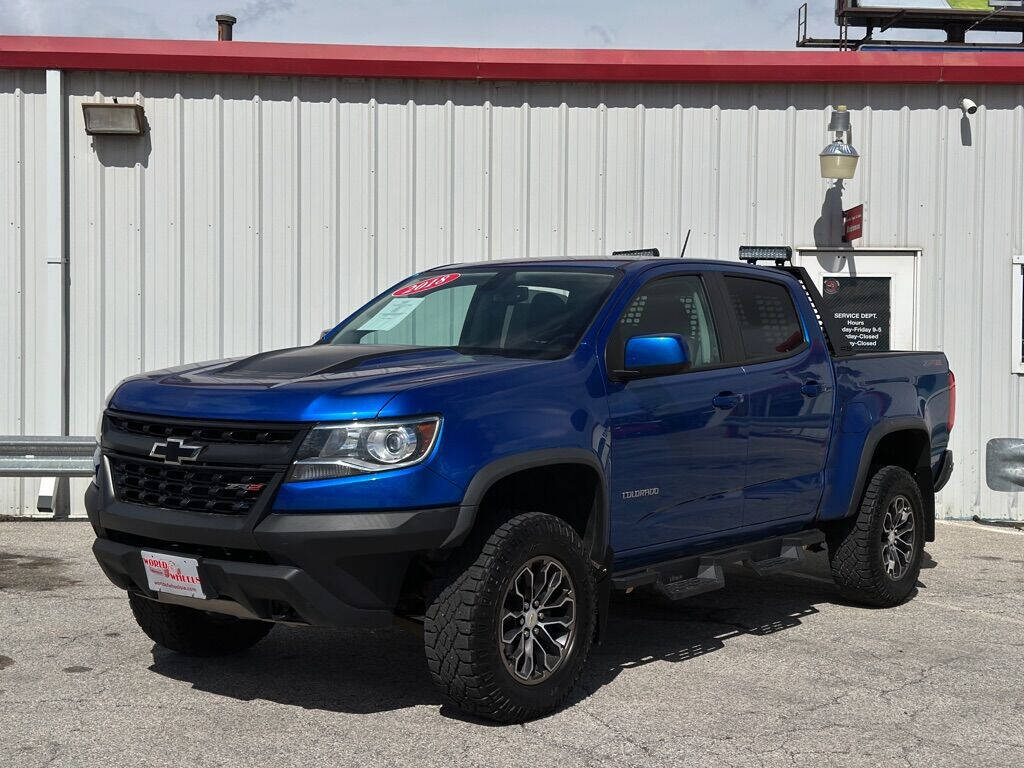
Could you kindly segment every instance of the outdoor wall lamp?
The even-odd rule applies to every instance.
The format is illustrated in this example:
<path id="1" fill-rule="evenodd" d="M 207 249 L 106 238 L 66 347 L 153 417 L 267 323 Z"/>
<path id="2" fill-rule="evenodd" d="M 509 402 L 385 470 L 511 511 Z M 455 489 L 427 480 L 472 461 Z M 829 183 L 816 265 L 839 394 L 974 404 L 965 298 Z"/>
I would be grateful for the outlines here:
<path id="1" fill-rule="evenodd" d="M 850 179 L 854 177 L 859 159 L 859 154 L 850 142 L 851 129 L 850 114 L 845 105 L 839 105 L 832 112 L 828 130 L 835 132 L 835 139 L 819 154 L 821 177 L 827 179 Z"/>
<path id="2" fill-rule="evenodd" d="M 141 135 L 144 131 L 144 111 L 142 105 L 136 104 L 123 104 L 103 102 L 99 103 L 82 103 L 86 134 L 92 135 Z"/>

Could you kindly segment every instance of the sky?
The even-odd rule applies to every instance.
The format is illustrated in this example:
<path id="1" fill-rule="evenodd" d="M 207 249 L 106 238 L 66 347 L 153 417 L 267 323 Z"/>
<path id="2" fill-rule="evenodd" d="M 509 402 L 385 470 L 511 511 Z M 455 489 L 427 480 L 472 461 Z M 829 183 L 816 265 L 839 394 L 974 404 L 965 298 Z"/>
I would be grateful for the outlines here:
<path id="1" fill-rule="evenodd" d="M 674 48 L 793 49 L 799 0 L 482 0 L 164 0 L 0 0 L 0 34 L 105 36 L 193 39 L 215 38 L 214 14 L 231 13 L 239 19 L 234 31 L 236 40 L 501 47 Z M 811 0 L 813 24 L 820 36 L 832 36 L 832 0 Z"/>
<path id="2" fill-rule="evenodd" d="M 236 15 L 235 40 L 381 44 L 510 47 L 703 49 L 794 49 L 797 10 L 801 0 L 513 0 L 131 0 L 0 0 L 0 35 L 55 35 L 198 39 L 214 39 L 216 13 Z M 837 32 L 833 22 L 834 0 L 809 0 L 811 37 L 835 37 Z"/>

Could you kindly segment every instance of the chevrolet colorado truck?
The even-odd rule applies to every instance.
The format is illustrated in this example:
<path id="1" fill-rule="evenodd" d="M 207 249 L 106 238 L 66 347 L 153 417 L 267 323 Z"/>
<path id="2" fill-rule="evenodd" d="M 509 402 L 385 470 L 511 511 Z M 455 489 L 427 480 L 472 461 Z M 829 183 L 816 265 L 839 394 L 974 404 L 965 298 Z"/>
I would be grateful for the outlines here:
<path id="1" fill-rule="evenodd" d="M 567 700 L 606 621 L 610 591 L 645 588 L 674 600 L 723 586 L 723 564 L 744 563 L 759 573 L 793 567 L 808 549 L 827 548 L 835 581 L 847 599 L 874 606 L 895 606 L 914 592 L 925 542 L 934 539 L 934 497 L 953 469 L 948 440 L 955 412 L 955 380 L 939 352 L 854 353 L 819 307 L 818 291 L 800 268 L 635 255 L 601 258 L 489 262 L 433 268 L 392 287 L 308 346 L 142 374 L 125 380 L 110 394 L 101 419 L 95 478 L 86 495 L 96 558 L 111 582 L 125 590 L 137 623 L 156 644 L 197 657 L 241 652 L 280 624 L 383 628 L 397 619 L 420 624 L 429 673 L 449 701 L 471 714 L 505 723 L 550 713 Z"/>

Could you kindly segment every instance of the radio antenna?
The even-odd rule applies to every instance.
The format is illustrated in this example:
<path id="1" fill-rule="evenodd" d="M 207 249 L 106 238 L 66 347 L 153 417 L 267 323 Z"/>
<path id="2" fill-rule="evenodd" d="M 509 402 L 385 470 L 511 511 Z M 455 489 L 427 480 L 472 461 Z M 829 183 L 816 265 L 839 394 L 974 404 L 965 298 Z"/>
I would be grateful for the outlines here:
<path id="1" fill-rule="evenodd" d="M 692 228 L 688 230 L 684 242 L 680 256 L 680 258 L 686 257 L 685 255 L 690 237 L 692 230 Z"/>

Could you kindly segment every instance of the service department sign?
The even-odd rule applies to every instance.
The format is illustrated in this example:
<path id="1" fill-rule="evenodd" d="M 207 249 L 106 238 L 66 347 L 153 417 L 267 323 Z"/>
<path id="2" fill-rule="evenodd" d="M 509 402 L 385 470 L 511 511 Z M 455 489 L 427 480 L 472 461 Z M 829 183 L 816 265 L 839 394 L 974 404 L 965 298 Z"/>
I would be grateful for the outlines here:
<path id="1" fill-rule="evenodd" d="M 889 277 L 836 277 L 825 277 L 822 284 L 823 310 L 830 314 L 847 339 L 852 349 L 857 352 L 886 351 L 891 350 L 891 281 Z"/>

